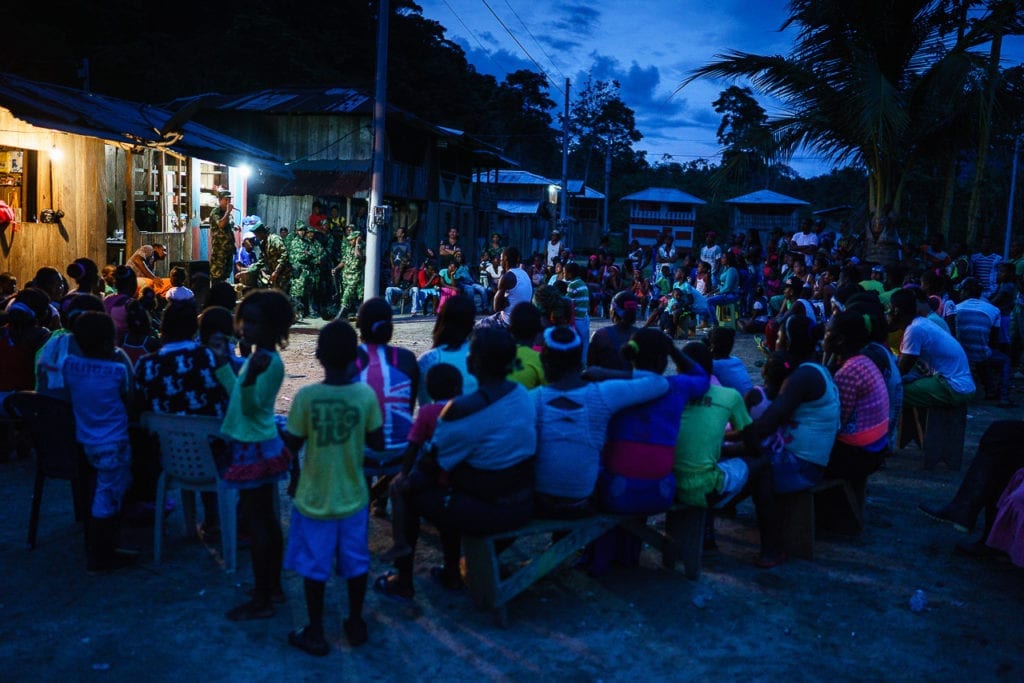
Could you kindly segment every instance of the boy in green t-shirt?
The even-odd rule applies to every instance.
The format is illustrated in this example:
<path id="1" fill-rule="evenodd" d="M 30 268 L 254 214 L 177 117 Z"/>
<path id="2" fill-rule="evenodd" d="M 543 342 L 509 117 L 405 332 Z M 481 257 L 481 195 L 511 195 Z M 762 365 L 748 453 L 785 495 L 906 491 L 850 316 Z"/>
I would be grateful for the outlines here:
<path id="1" fill-rule="evenodd" d="M 326 655 L 330 649 L 323 632 L 324 592 L 332 569 L 347 579 L 349 614 L 343 625 L 348 642 L 355 647 L 367 641 L 367 628 L 362 616 L 370 558 L 367 535 L 369 494 L 363 472 L 363 453 L 366 446 L 378 451 L 384 448 L 381 411 L 375 393 L 351 370 L 356 357 L 357 335 L 346 321 L 334 321 L 325 326 L 319 335 L 316 354 L 325 371 L 323 383 L 303 387 L 296 393 L 288 416 L 286 442 L 294 454 L 305 444 L 303 471 L 300 478 L 296 457 L 289 493 L 295 499 L 284 566 L 303 576 L 309 623 L 306 627 L 288 634 L 289 643 L 313 655 Z"/>

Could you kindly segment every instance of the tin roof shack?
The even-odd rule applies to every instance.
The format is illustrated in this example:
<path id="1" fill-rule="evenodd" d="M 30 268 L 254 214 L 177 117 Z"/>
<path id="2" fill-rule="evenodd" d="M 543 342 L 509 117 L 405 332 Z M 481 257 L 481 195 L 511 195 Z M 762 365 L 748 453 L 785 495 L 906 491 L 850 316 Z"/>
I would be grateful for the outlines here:
<path id="1" fill-rule="evenodd" d="M 319 201 L 325 214 L 334 205 L 348 222 L 365 226 L 371 179 L 373 140 L 372 132 L 373 98 L 353 88 L 338 87 L 322 89 L 279 88 L 238 95 L 209 94 L 190 98 L 197 109 L 196 120 L 270 150 L 286 160 L 295 177 L 291 180 L 269 179 L 249 184 L 257 213 L 272 227 L 288 227 L 309 215 L 314 201 Z M 387 113 L 384 203 L 390 207 L 390 230 L 402 226 L 419 245 L 436 246 L 451 226 L 460 229 L 464 243 L 482 239 L 487 230 L 487 202 L 475 195 L 472 179 L 474 170 L 508 164 L 493 149 L 456 130 L 431 124 L 391 105 Z M 391 231 L 385 231 L 382 236 L 386 243 Z"/>
<path id="2" fill-rule="evenodd" d="M 244 194 L 244 180 L 238 168 L 247 163 L 259 173 L 290 173 L 286 167 L 267 153 L 187 120 L 187 112 L 174 113 L 161 108 L 54 85 L 32 81 L 9 74 L 0 74 L 0 198 L 16 209 L 16 229 L 10 225 L 0 233 L 0 271 L 10 270 L 23 282 L 29 281 L 39 267 L 47 265 L 62 269 L 76 258 L 86 256 L 102 265 L 126 256 L 143 243 L 161 242 L 168 246 L 169 260 L 195 260 L 199 243 L 190 227 L 198 230 L 204 204 L 212 208 L 214 195 L 202 196 L 215 183 Z M 155 237 L 142 230 L 161 233 Z"/>
<path id="3" fill-rule="evenodd" d="M 705 201 L 678 189 L 652 187 L 623 197 L 621 201 L 629 201 L 629 241 L 636 239 L 641 245 L 652 245 L 661 234 L 672 234 L 674 246 L 688 248 L 693 246 L 694 233 L 696 225 L 696 206 L 705 205 Z"/>
<path id="4" fill-rule="evenodd" d="M 730 228 L 733 234 L 754 229 L 762 233 L 769 233 L 777 227 L 786 233 L 796 231 L 798 224 L 800 207 L 809 206 L 808 202 L 768 190 L 761 190 L 724 201 L 732 206 L 730 218 Z"/>
<path id="5" fill-rule="evenodd" d="M 584 185 L 581 180 L 568 180 L 567 224 L 559 224 L 560 208 L 559 203 L 564 197 L 558 182 L 528 171 L 505 169 L 476 174 L 476 180 L 479 188 L 496 196 L 497 213 L 491 230 L 503 233 L 506 244 L 517 247 L 526 256 L 532 252 L 531 240 L 548 240 L 552 228 L 560 228 L 564 242 L 569 248 L 577 251 L 595 248 L 599 241 L 602 223 L 602 206 L 604 195 Z"/>

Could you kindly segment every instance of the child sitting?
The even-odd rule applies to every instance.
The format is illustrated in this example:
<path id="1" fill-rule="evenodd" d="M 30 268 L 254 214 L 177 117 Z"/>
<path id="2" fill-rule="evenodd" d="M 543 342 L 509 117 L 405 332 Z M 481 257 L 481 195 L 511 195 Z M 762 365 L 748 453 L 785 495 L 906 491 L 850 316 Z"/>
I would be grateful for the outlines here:
<path id="1" fill-rule="evenodd" d="M 297 458 L 293 461 L 292 480 L 288 490 L 294 501 L 285 565 L 303 576 L 309 624 L 288 634 L 289 644 L 313 655 L 322 656 L 330 652 L 323 630 L 324 597 L 326 584 L 333 570 L 347 580 L 350 614 L 343 624 L 348 643 L 357 646 L 367 641 L 367 626 L 362 616 L 370 558 L 368 545 L 369 493 L 363 473 L 363 459 L 366 446 L 381 451 L 384 447 L 383 420 L 376 394 L 353 373 L 357 344 L 356 332 L 346 321 L 336 320 L 324 327 L 319 336 L 315 354 L 325 371 L 324 382 L 303 387 L 296 393 L 288 416 L 286 438 L 289 449 L 296 453 L 305 443 L 305 457 L 301 477 Z"/>
<path id="2" fill-rule="evenodd" d="M 90 573 L 114 571 L 131 563 L 136 558 L 115 553 L 123 497 L 131 480 L 131 451 L 129 443 L 127 401 L 132 380 L 131 369 L 115 357 L 115 324 L 108 314 L 92 311 L 79 314 L 73 326 L 73 336 L 82 355 L 68 355 L 62 366 L 64 384 L 70 392 L 76 435 L 91 466 L 97 470 L 95 492 L 93 497 L 87 536 L 87 568 Z"/>
<path id="3" fill-rule="evenodd" d="M 161 343 L 153 333 L 153 326 L 149 315 L 142 303 L 136 300 L 131 300 L 126 305 L 126 313 L 127 331 L 123 336 L 119 345 L 122 350 L 127 354 L 133 365 L 144 355 L 158 351 Z"/>
<path id="4" fill-rule="evenodd" d="M 708 341 L 713 360 L 713 376 L 717 378 L 722 386 L 733 388 L 743 395 L 752 390 L 753 384 L 742 360 L 734 356 L 730 355 L 735 343 L 735 330 L 723 327 L 715 327 L 708 334 Z"/>
<path id="5" fill-rule="evenodd" d="M 454 366 L 442 363 L 429 368 L 426 377 L 427 392 L 433 402 L 420 407 L 408 437 L 408 445 L 403 456 L 402 471 L 392 479 L 389 488 L 392 511 L 393 545 L 381 555 L 381 560 L 390 561 L 408 555 L 412 552 L 405 535 L 405 521 L 409 497 L 429 483 L 428 474 L 412 470 L 421 447 L 432 438 L 440 413 L 449 400 L 462 394 L 462 376 Z"/>
<path id="6" fill-rule="evenodd" d="M 165 293 L 165 298 L 169 301 L 183 301 L 194 300 L 195 296 L 192 290 L 186 286 L 188 277 L 187 272 L 184 268 L 178 266 L 171 269 L 169 275 L 171 286 Z"/>

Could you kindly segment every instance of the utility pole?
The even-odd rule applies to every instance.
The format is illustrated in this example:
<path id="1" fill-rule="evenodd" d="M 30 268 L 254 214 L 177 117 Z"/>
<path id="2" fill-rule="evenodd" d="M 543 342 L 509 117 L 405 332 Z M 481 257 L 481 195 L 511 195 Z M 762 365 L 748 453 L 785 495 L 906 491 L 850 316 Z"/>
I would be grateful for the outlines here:
<path id="1" fill-rule="evenodd" d="M 568 162 L 570 94 L 570 80 L 565 78 L 564 109 L 562 132 L 563 136 L 562 155 L 561 190 L 560 207 L 560 219 L 561 229 L 564 231 L 567 225 L 568 207 Z"/>
<path id="2" fill-rule="evenodd" d="M 608 209 L 609 205 L 609 195 L 611 164 L 611 133 L 609 133 L 606 142 L 605 169 L 604 188 L 603 213 L 603 235 L 607 235 L 609 232 Z"/>
<path id="3" fill-rule="evenodd" d="M 387 75 L 389 0 L 379 0 L 376 78 L 373 121 L 373 154 L 370 204 L 367 219 L 366 258 L 364 276 L 364 300 L 378 296 L 380 276 L 381 247 L 380 242 L 380 230 L 384 222 L 382 199 L 384 187 L 384 167 Z"/>
<path id="4" fill-rule="evenodd" d="M 1015 139 L 1013 155 L 1009 197 L 1007 210 L 1006 229 L 1004 244 L 1003 259 L 1008 261 L 1011 242 L 1012 226 L 1014 211 L 1014 203 L 1019 151 L 1021 135 L 1018 135 Z"/>

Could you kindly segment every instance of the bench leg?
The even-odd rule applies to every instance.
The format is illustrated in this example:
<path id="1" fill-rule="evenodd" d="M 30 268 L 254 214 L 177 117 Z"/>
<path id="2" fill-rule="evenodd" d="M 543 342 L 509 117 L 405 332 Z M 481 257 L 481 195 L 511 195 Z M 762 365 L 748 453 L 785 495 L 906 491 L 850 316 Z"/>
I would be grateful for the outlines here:
<path id="1" fill-rule="evenodd" d="M 497 603 L 499 576 L 499 566 L 493 542 L 488 538 L 463 537 L 463 548 L 466 561 L 466 577 L 467 587 L 471 597 L 481 607 L 495 607 Z"/>
<path id="2" fill-rule="evenodd" d="M 780 503 L 783 509 L 783 519 L 782 538 L 785 551 L 791 556 L 811 561 L 813 557 L 815 526 L 815 514 L 814 495 L 808 491 L 803 491 L 782 496 Z"/>
<path id="3" fill-rule="evenodd" d="M 681 559 L 684 564 L 686 577 L 691 580 L 698 580 L 700 576 L 703 545 L 706 508 L 691 508 L 671 510 L 666 515 L 666 532 L 669 538 L 673 553 L 671 558 L 673 567 L 676 560 Z M 663 555 L 663 562 L 668 567 L 669 557 Z"/>

